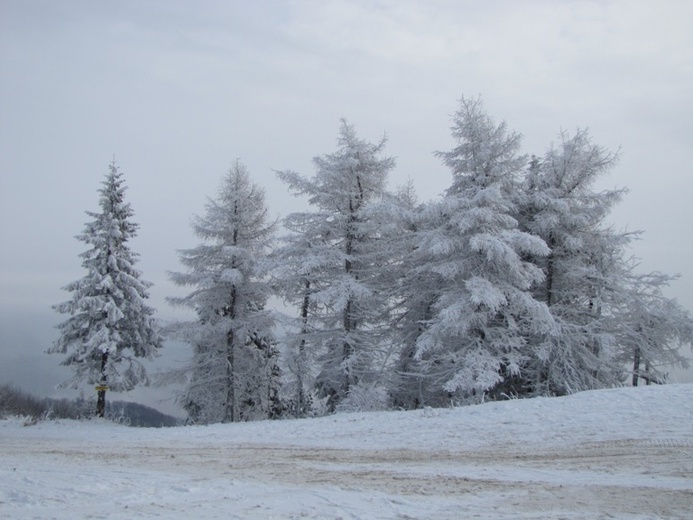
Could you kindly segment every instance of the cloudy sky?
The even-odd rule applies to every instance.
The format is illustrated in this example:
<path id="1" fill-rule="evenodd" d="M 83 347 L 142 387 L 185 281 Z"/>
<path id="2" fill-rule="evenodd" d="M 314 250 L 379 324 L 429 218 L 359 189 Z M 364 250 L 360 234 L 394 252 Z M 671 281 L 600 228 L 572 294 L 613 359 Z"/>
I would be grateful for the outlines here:
<path id="1" fill-rule="evenodd" d="M 244 162 L 256 182 L 266 188 L 269 208 L 276 217 L 307 207 L 275 179 L 274 170 L 292 169 L 312 176 L 311 157 L 334 151 L 340 117 L 346 117 L 361 137 L 374 141 L 388 134 L 388 153 L 398 159 L 390 186 L 412 179 L 422 201 L 437 198 L 452 178 L 432 152 L 451 149 L 450 120 L 460 97 L 482 95 L 488 112 L 524 135 L 524 152 L 542 154 L 560 131 L 589 127 L 595 143 L 621 152 L 620 164 L 602 181 L 601 188 L 628 187 L 631 192 L 613 214 L 614 226 L 646 232 L 633 249 L 643 269 L 682 274 L 667 293 L 693 310 L 693 174 L 693 4 L 688 0 L 493 0 L 340 0 L 246 1 L 120 0 L 114 3 L 85 0 L 0 0 L 0 383 L 13 382 L 44 396 L 65 376 L 56 366 L 61 358 L 41 353 L 56 337 L 55 325 L 64 318 L 50 308 L 69 296 L 59 288 L 83 275 L 78 255 L 86 246 L 74 239 L 88 219 L 85 210 L 98 210 L 98 188 L 114 155 L 124 174 L 140 231 L 131 247 L 140 254 L 144 278 L 155 283 L 150 301 L 164 320 L 176 317 L 163 298 L 180 292 L 166 279 L 166 272 L 180 269 L 175 250 L 198 244 L 189 229 L 190 216 L 204 212 L 205 197 L 213 195 L 223 174 L 237 157 Z M 168 364 L 185 355 L 173 346 L 163 358 Z M 690 373 L 676 373 L 685 380 L 693 380 Z"/>

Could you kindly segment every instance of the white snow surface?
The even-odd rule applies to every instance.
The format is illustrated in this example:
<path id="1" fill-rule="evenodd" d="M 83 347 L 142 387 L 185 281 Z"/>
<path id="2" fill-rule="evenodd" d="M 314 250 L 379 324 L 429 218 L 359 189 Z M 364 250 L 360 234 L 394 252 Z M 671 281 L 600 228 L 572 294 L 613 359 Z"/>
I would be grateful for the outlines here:
<path id="1" fill-rule="evenodd" d="M 588 391 L 566 397 L 508 401 L 451 409 L 343 414 L 323 418 L 140 430 L 102 421 L 49 421 L 26 427 L 21 419 L 0 420 L 0 518 L 15 519 L 275 519 L 685 519 L 693 518 L 693 384 Z"/>

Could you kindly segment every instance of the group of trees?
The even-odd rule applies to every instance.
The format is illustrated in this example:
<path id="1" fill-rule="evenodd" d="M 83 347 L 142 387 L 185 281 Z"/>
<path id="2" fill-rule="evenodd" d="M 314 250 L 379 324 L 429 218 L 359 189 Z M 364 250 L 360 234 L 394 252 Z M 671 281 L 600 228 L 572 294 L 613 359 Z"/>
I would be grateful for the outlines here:
<path id="1" fill-rule="evenodd" d="M 374 144 L 358 138 L 352 126 L 342 121 L 336 152 L 315 157 L 313 177 L 283 170 L 276 174 L 296 196 L 306 196 L 309 209 L 283 218 L 284 236 L 276 237 L 277 223 L 268 220 L 263 190 L 252 182 L 244 166 L 237 161 L 224 178 L 218 194 L 207 203 L 206 214 L 193 220 L 193 229 L 203 244 L 179 253 L 185 272 L 171 274 L 174 283 L 192 288 L 189 294 L 169 302 L 194 310 L 195 319 L 173 325 L 168 333 L 192 345 L 191 363 L 177 374 L 185 380 L 181 400 L 192 421 L 203 423 L 317 415 L 334 411 L 442 406 L 486 399 L 562 394 L 632 382 L 664 382 L 666 366 L 687 364 L 680 347 L 693 343 L 693 320 L 681 306 L 661 292 L 673 278 L 660 273 L 639 274 L 627 248 L 638 235 L 616 230 L 605 221 L 624 190 L 595 191 L 595 181 L 616 164 L 617 156 L 592 143 L 586 130 L 563 134 L 541 157 L 520 154 L 521 136 L 488 116 L 480 99 L 462 99 L 451 128 L 457 146 L 438 155 L 452 173 L 452 184 L 437 201 L 418 203 L 411 185 L 389 192 L 386 179 L 396 162 L 385 154 L 386 139 Z M 126 387 L 141 375 L 132 364 L 122 373 L 113 369 L 129 347 L 135 356 L 150 356 L 160 342 L 150 324 L 151 313 L 141 302 L 147 285 L 128 269 L 130 255 L 118 269 L 108 254 L 133 231 L 120 224 L 121 234 L 106 229 L 119 219 L 110 214 L 88 228 L 82 239 L 97 246 L 84 257 L 90 276 L 69 286 L 74 300 L 56 308 L 72 314 L 53 350 L 64 352 L 69 344 L 78 344 L 65 363 L 76 365 L 78 379 L 90 369 L 95 381 Z M 266 308 L 270 296 L 279 296 L 294 312 L 284 315 Z M 101 200 L 112 200 L 114 191 L 104 189 Z M 122 302 L 112 300 L 115 292 L 129 295 Z M 107 186 L 117 177 L 113 167 Z"/>

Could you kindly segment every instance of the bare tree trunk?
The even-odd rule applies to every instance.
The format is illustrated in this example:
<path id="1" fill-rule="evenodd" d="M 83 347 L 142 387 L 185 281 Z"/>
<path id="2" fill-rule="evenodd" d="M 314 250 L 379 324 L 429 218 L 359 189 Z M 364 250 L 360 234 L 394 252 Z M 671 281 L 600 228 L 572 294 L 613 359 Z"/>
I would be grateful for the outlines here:
<path id="1" fill-rule="evenodd" d="M 107 380 L 106 367 L 108 359 L 108 352 L 103 352 L 101 359 L 101 380 L 98 386 L 96 387 L 97 391 L 97 399 L 96 416 L 102 418 L 105 416 L 106 394 L 107 386 Z"/>
<path id="2" fill-rule="evenodd" d="M 632 377 L 632 386 L 638 386 L 638 382 L 640 377 L 640 365 L 641 361 L 640 356 L 641 356 L 640 347 L 636 346 L 634 350 L 633 376 Z"/>
<path id="3" fill-rule="evenodd" d="M 344 371 L 340 399 L 346 398 L 349 392 L 351 384 L 351 371 L 349 365 L 349 363 L 353 355 L 353 348 L 348 337 L 352 329 L 351 310 L 352 303 L 349 299 L 344 313 L 343 326 L 345 335 L 348 338 L 343 342 L 342 355 L 342 360 L 344 364 Z"/>
<path id="4" fill-rule="evenodd" d="M 547 258 L 545 284 L 546 292 L 545 297 L 547 306 L 551 307 L 554 303 L 554 268 L 555 260 L 553 252 L 556 246 L 553 236 L 549 236 L 548 245 L 551 251 Z"/>
<path id="5" fill-rule="evenodd" d="M 297 404 L 297 414 L 301 417 L 308 415 L 310 405 L 305 391 L 304 372 L 307 368 L 305 361 L 305 348 L 306 342 L 305 337 L 308 332 L 308 321 L 310 301 L 310 292 L 311 286 L 310 281 L 305 280 L 305 290 L 301 310 L 302 330 L 301 328 L 302 337 L 299 346 L 297 369 L 297 383 L 298 387 Z"/>
<path id="6" fill-rule="evenodd" d="M 342 362 L 344 366 L 343 378 L 341 386 L 339 399 L 341 400 L 347 397 L 351 386 L 351 371 L 349 364 L 354 352 L 353 346 L 349 337 L 353 329 L 352 306 L 352 300 L 349 298 L 343 313 L 343 329 L 345 337 L 342 347 Z M 350 200 L 350 208 L 351 212 L 350 219 L 347 231 L 345 250 L 347 257 L 345 261 L 345 274 L 351 275 L 353 268 L 351 258 L 355 238 L 352 232 L 352 226 L 355 220 L 354 209 Z"/>
<path id="7" fill-rule="evenodd" d="M 227 391 L 225 408 L 223 422 L 237 422 L 238 418 L 236 402 L 235 383 L 235 379 L 234 338 L 233 330 L 230 330 L 227 335 L 226 355 L 227 377 L 226 376 Z"/>
<path id="8" fill-rule="evenodd" d="M 234 329 L 235 325 L 237 296 L 236 286 L 232 285 L 229 304 L 226 310 L 226 314 L 232 321 L 230 330 L 227 333 L 226 355 L 227 375 L 227 392 L 225 409 L 223 422 L 238 422 L 240 416 L 238 408 L 236 392 L 235 391 L 236 376 L 235 357 L 235 336 Z M 238 244 L 238 228 L 234 226 L 232 243 L 234 246 Z M 238 215 L 238 200 L 234 201 L 234 215 Z M 237 268 L 235 257 L 232 261 L 232 267 Z"/>

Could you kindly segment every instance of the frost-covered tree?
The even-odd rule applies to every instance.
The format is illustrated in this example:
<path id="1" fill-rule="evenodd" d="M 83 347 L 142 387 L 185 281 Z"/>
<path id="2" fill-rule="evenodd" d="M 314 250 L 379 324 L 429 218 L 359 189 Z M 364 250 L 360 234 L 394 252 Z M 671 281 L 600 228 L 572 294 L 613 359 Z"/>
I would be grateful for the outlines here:
<path id="1" fill-rule="evenodd" d="M 216 197 L 207 202 L 205 216 L 193 218 L 193 232 L 204 242 L 195 248 L 179 251 L 180 260 L 188 271 L 169 274 L 176 285 L 193 287 L 188 296 L 168 298 L 170 303 L 195 310 L 196 321 L 176 323 L 171 329 L 175 336 L 193 346 L 192 364 L 188 367 L 186 390 L 180 398 L 192 421 L 200 423 L 233 422 L 274 417 L 278 412 L 278 378 L 277 352 L 273 334 L 274 314 L 265 308 L 271 289 L 267 276 L 267 254 L 276 224 L 268 220 L 264 191 L 251 181 L 245 167 L 238 160 L 223 179 L 221 187 Z"/>
<path id="2" fill-rule="evenodd" d="M 317 173 L 310 180 L 292 171 L 278 172 L 278 177 L 285 182 L 296 195 L 306 195 L 314 211 L 287 216 L 287 226 L 294 233 L 279 256 L 286 264 L 295 266 L 283 283 L 287 300 L 301 309 L 298 327 L 299 333 L 293 343 L 300 356 L 309 355 L 318 365 L 314 383 L 320 396 L 328 399 L 328 409 L 333 410 L 348 397 L 355 386 L 372 384 L 377 378 L 375 371 L 376 360 L 381 353 L 377 328 L 382 324 L 385 303 L 377 290 L 379 253 L 378 247 L 379 224 L 372 211 L 384 194 L 388 173 L 394 167 L 394 159 L 382 155 L 386 140 L 373 144 L 357 138 L 354 128 L 342 120 L 337 152 L 313 158 Z"/>
<path id="3" fill-rule="evenodd" d="M 145 368 L 136 358 L 152 359 L 161 345 L 153 309 L 145 304 L 151 284 L 140 279 L 141 274 L 135 267 L 137 255 L 130 250 L 129 242 L 136 234 L 138 226 L 130 220 L 133 214 L 130 204 L 124 201 L 125 186 L 122 176 L 115 164 L 111 165 L 100 192 L 100 212 L 86 212 L 94 220 L 86 224 L 85 230 L 76 238 L 91 247 L 81 255 L 82 265 L 88 272 L 84 277 L 65 286 L 64 290 L 72 293 L 71 299 L 53 307 L 59 312 L 71 316 L 59 325 L 60 337 L 47 352 L 68 354 L 62 364 L 74 368 L 74 377 L 62 385 L 76 388 L 84 383 L 97 385 L 97 416 L 104 416 L 106 391 L 110 389 L 117 392 L 131 390 L 138 384 L 149 382 Z"/>
<path id="4" fill-rule="evenodd" d="M 410 409 L 447 401 L 439 399 L 441 393 L 446 394 L 425 369 L 426 363 L 416 357 L 416 342 L 425 329 L 425 323 L 432 318 L 432 307 L 438 296 L 438 289 L 443 282 L 439 276 L 421 268 L 422 256 L 418 254 L 417 241 L 431 223 L 426 220 L 424 213 L 427 206 L 418 202 L 412 182 L 399 188 L 395 194 L 386 198 L 381 210 L 387 217 L 383 221 L 381 242 L 389 257 L 381 276 L 390 305 L 390 318 L 393 350 L 393 365 L 388 367 L 388 388 L 391 407 Z"/>
<path id="5" fill-rule="evenodd" d="M 677 303 L 664 297 L 660 290 L 672 279 L 660 273 L 637 275 L 634 263 L 627 256 L 627 247 L 640 234 L 616 231 L 605 220 L 625 193 L 624 189 L 595 191 L 596 180 L 616 165 L 617 155 L 593 143 L 587 131 L 579 128 L 573 136 L 563 131 L 558 140 L 543 156 L 532 161 L 519 197 L 520 220 L 524 229 L 542 238 L 551 250 L 548 256 L 531 257 L 532 261 L 545 272 L 546 278 L 534 288 L 534 297 L 547 304 L 556 324 L 553 334 L 536 339 L 530 368 L 525 374 L 533 394 L 556 395 L 620 384 L 624 379 L 626 366 L 632 366 L 634 379 L 662 379 L 661 365 L 680 364 L 686 360 L 677 352 L 681 343 L 690 342 L 691 321 Z"/>
<path id="6" fill-rule="evenodd" d="M 315 345 L 318 341 L 318 307 L 313 295 L 318 289 L 327 285 L 323 264 L 325 258 L 329 258 L 331 246 L 329 242 L 321 238 L 322 226 L 318 216 L 307 213 L 293 213 L 284 218 L 283 226 L 289 232 L 280 239 L 280 245 L 274 250 L 273 257 L 275 261 L 274 276 L 274 283 L 278 292 L 283 299 L 298 310 L 298 315 L 295 319 L 287 318 L 283 340 L 287 369 L 287 373 L 285 389 L 288 412 L 293 417 L 304 417 L 314 415 L 317 404 L 314 394 L 315 386 Z"/>
<path id="7" fill-rule="evenodd" d="M 559 143 L 552 146 L 541 159 L 535 158 L 530 165 L 519 200 L 521 222 L 524 229 L 542 238 L 550 248 L 550 254 L 530 258 L 546 274 L 545 279 L 535 287 L 534 296 L 548 305 L 556 324 L 554 334 L 537 339 L 533 355 L 532 368 L 527 374 L 533 393 L 544 395 L 561 394 L 616 384 L 620 377 L 614 365 L 614 314 L 620 289 L 626 281 L 627 270 L 624 261 L 624 248 L 632 238 L 632 234 L 617 232 L 604 223 L 616 203 L 621 200 L 624 190 L 594 191 L 594 184 L 599 177 L 614 166 L 618 156 L 592 143 L 586 130 L 578 130 L 574 136 L 562 131 Z"/>
<path id="8" fill-rule="evenodd" d="M 625 367 L 630 368 L 629 373 L 633 387 L 642 381 L 646 384 L 667 382 L 667 368 L 675 367 L 688 368 L 689 364 L 687 359 L 680 351 L 683 345 L 693 346 L 693 320 L 688 312 L 675 300 L 665 296 L 662 291 L 676 277 L 656 272 L 644 274 L 632 273 L 623 293 L 622 304 L 618 314 L 617 341 L 617 360 Z"/>
<path id="9" fill-rule="evenodd" d="M 409 278 L 418 278 L 425 284 L 435 283 L 435 295 L 429 287 L 430 319 L 420 313 L 416 318 L 425 327 L 416 340 L 415 359 L 423 363 L 430 379 L 453 400 L 482 394 L 522 393 L 521 376 L 529 358 L 529 338 L 552 332 L 553 323 L 546 305 L 532 298 L 531 289 L 545 278 L 542 271 L 524 258 L 544 256 L 550 252 L 543 240 L 519 229 L 513 195 L 518 188 L 518 177 L 526 165 L 526 157 L 519 154 L 521 135 L 508 131 L 505 123 L 497 124 L 486 114 L 480 99 L 463 99 L 453 121 L 452 133 L 458 144 L 452 151 L 437 154 L 452 171 L 453 181 L 440 202 L 428 205 L 424 212 L 426 227 L 418 233 L 415 265 Z"/>

